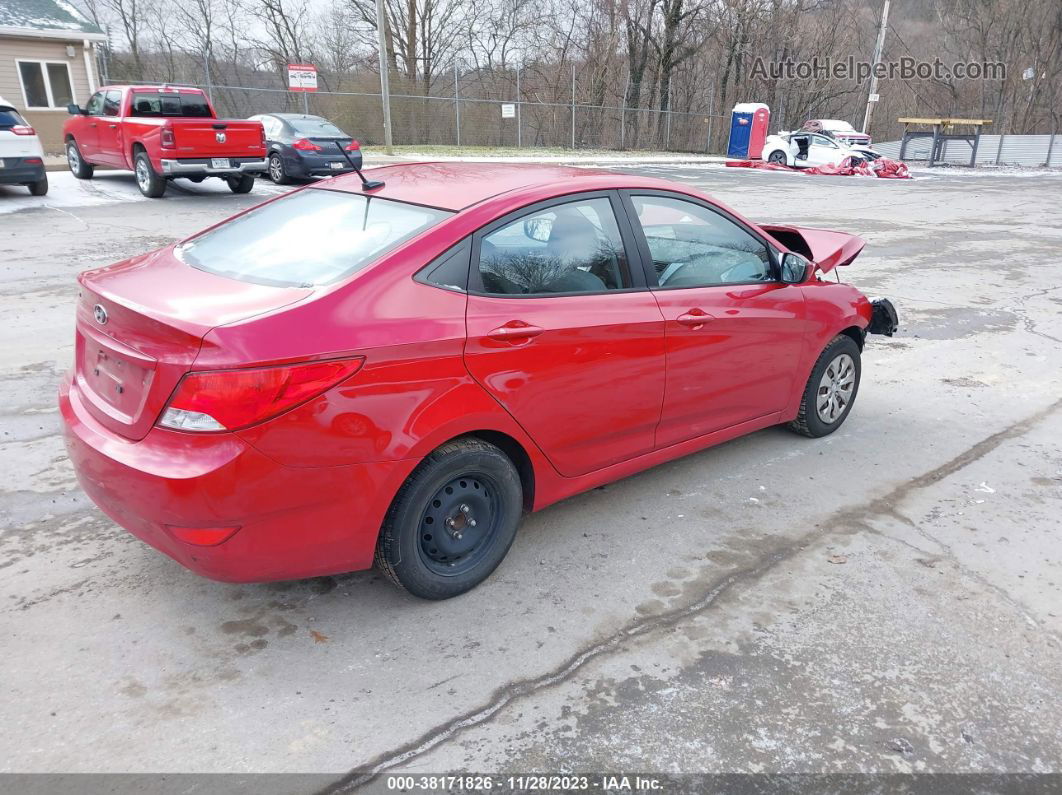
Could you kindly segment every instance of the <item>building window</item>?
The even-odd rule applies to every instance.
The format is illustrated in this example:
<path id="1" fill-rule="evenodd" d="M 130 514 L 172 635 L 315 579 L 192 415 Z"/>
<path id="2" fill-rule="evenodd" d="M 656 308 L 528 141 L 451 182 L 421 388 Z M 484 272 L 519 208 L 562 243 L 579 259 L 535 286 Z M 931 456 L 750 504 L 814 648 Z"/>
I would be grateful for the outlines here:
<path id="1" fill-rule="evenodd" d="M 64 108 L 75 101 L 69 67 L 66 62 L 34 61 L 18 61 L 17 64 L 24 97 L 27 108 Z"/>

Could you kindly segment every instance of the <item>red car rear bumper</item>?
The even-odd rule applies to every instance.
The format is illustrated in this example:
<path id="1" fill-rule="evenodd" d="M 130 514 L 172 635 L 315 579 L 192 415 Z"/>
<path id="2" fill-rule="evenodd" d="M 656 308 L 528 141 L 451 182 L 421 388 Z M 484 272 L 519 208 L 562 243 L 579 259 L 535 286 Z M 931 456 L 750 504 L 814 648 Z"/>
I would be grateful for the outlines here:
<path id="1" fill-rule="evenodd" d="M 82 488 L 102 511 L 129 532 L 201 575 L 221 581 L 248 582 L 301 578 L 370 568 L 378 531 L 395 489 L 408 472 L 404 460 L 319 468 L 296 468 L 280 465 L 232 434 L 192 434 L 153 428 L 143 440 L 132 442 L 113 433 L 91 418 L 67 377 L 60 387 L 59 401 L 67 449 Z M 231 537 L 215 546 L 201 546 L 180 541 L 170 528 L 210 528 L 239 527 Z"/>

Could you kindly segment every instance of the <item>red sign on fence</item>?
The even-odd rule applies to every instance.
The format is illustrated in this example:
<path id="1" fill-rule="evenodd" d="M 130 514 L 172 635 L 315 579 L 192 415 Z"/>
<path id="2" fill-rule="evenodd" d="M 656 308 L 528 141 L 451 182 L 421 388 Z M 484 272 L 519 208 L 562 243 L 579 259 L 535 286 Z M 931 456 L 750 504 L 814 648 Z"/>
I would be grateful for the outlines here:
<path id="1" fill-rule="evenodd" d="M 315 65 L 311 64 L 287 64 L 288 76 L 289 90 L 303 92 L 316 92 L 317 88 L 317 70 Z"/>

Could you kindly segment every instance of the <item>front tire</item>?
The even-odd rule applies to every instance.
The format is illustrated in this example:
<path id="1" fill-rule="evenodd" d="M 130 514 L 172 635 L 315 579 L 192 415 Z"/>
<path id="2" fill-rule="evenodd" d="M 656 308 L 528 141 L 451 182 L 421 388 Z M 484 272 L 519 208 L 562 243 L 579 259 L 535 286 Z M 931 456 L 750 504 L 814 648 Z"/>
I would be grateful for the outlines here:
<path id="1" fill-rule="evenodd" d="M 91 179 L 94 172 L 94 166 L 88 163 L 84 160 L 74 139 L 67 140 L 66 151 L 68 165 L 71 171 L 77 179 Z"/>
<path id="2" fill-rule="evenodd" d="M 238 194 L 245 194 L 250 192 L 254 185 L 254 174 L 241 174 L 243 175 L 226 177 L 225 181 L 232 192 Z"/>
<path id="3" fill-rule="evenodd" d="M 523 495 L 519 475 L 511 460 L 496 446 L 475 438 L 462 438 L 443 445 L 421 462 L 399 490 L 384 521 L 376 548 L 376 566 L 393 582 L 418 597 L 432 600 L 446 599 L 470 590 L 488 577 L 505 556 L 512 543 L 522 514 Z"/>
<path id="4" fill-rule="evenodd" d="M 40 180 L 26 184 L 32 196 L 43 196 L 47 194 L 49 186 L 47 177 L 45 174 Z"/>
<path id="5" fill-rule="evenodd" d="M 839 334 L 827 345 L 816 362 L 806 385 L 797 417 L 787 425 L 792 430 L 803 435 L 814 438 L 823 437 L 837 430 L 844 422 L 851 410 L 858 392 L 861 374 L 860 349 L 856 342 L 846 334 Z"/>
<path id="6" fill-rule="evenodd" d="M 143 195 L 149 198 L 159 198 L 164 195 L 167 185 L 166 179 L 155 172 L 146 152 L 140 151 L 135 155 L 134 167 L 137 184 L 139 189 Z"/>

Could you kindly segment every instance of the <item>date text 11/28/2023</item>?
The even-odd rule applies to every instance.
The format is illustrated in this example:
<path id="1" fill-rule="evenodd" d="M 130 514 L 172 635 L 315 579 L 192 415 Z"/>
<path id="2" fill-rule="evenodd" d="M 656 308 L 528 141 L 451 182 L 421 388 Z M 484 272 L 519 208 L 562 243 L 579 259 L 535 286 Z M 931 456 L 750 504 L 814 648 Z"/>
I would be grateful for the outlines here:
<path id="1" fill-rule="evenodd" d="M 654 776 L 615 774 L 551 774 L 495 775 L 456 774 L 450 775 L 387 776 L 386 783 L 387 791 L 400 792 L 451 792 L 455 791 L 476 792 L 576 792 L 587 791 L 610 792 L 661 792 L 665 789 L 663 779 Z"/>

